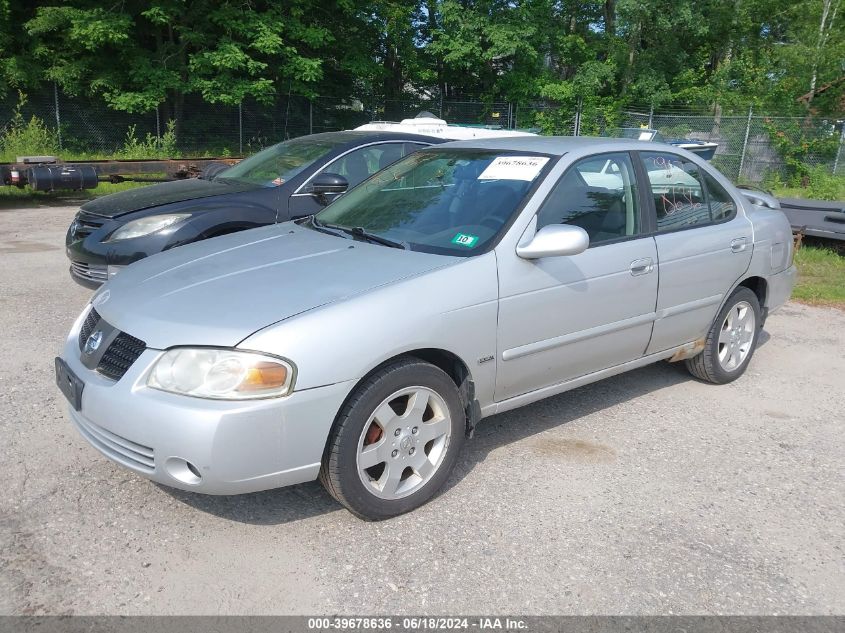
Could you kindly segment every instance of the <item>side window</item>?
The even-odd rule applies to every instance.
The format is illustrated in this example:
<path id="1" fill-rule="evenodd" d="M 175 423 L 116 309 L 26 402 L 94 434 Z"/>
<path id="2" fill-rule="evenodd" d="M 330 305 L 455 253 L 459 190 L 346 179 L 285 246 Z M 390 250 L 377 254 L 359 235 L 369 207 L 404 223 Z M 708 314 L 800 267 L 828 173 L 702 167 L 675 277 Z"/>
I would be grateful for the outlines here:
<path id="1" fill-rule="evenodd" d="M 640 226 L 637 190 L 633 166 L 627 153 L 599 155 L 583 159 L 569 168 L 557 183 L 538 211 L 537 229 L 550 224 L 571 224 L 584 228 L 589 235 L 591 245 L 640 234 Z"/>
<path id="2" fill-rule="evenodd" d="M 735 215 L 736 211 L 736 207 L 734 202 L 730 195 L 710 174 L 703 172 L 704 180 L 707 190 L 712 220 L 718 222 L 729 219 Z"/>
<path id="3" fill-rule="evenodd" d="M 385 143 L 359 148 L 330 163 L 320 171 L 339 174 L 345 177 L 349 183 L 350 189 L 377 172 L 398 160 L 408 153 L 405 149 L 406 144 L 401 142 Z"/>
<path id="4" fill-rule="evenodd" d="M 658 231 L 670 231 L 711 222 L 711 213 L 706 199 L 700 171 L 696 165 L 674 154 L 642 152 L 641 156 L 648 176 L 650 191 L 655 203 Z"/>

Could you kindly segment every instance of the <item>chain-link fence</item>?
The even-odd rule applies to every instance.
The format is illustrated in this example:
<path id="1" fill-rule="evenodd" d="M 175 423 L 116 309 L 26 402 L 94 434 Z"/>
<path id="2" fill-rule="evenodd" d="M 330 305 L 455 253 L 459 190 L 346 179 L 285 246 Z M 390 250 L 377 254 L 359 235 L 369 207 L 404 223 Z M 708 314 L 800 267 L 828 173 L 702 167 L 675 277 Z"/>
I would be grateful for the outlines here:
<path id="1" fill-rule="evenodd" d="M 729 116 L 628 112 L 622 114 L 623 127 L 648 127 L 660 131 L 666 139 L 690 139 L 717 143 L 718 147 L 712 162 L 726 175 L 739 182 L 759 183 L 771 177 L 787 178 L 791 160 L 812 167 L 820 167 L 838 175 L 845 174 L 845 168 L 842 164 L 843 146 L 845 142 L 845 121 L 809 118 L 758 116 L 750 108 L 747 116 Z"/>
<path id="2" fill-rule="evenodd" d="M 25 123 L 36 116 L 51 135 L 51 147 L 64 158 L 109 157 L 152 158 L 139 155 L 149 148 L 163 152 L 174 151 L 183 156 L 242 156 L 285 139 L 308 134 L 352 128 L 373 120 L 400 120 L 427 111 L 451 123 L 530 130 L 544 134 L 569 135 L 601 135 L 616 127 L 647 127 L 659 130 L 666 139 L 691 139 L 714 142 L 719 146 L 712 162 L 734 181 L 760 183 L 772 177 L 786 177 L 796 163 L 818 167 L 838 175 L 845 175 L 845 121 L 810 117 L 798 118 L 761 116 L 750 110 L 744 116 L 677 112 L 629 110 L 610 115 L 580 105 L 566 106 L 550 102 L 516 103 L 441 99 L 409 96 L 401 100 L 375 101 L 369 99 L 283 95 L 270 104 L 247 100 L 237 106 L 207 103 L 197 95 L 186 95 L 175 133 L 167 138 L 169 113 L 163 108 L 137 115 L 111 110 L 100 100 L 66 95 L 52 87 L 45 92 L 29 95 L 22 105 L 12 93 L 0 102 L 0 145 L 17 109 Z M 6 151 L 2 160 L 13 160 Z"/>
<path id="3" fill-rule="evenodd" d="M 515 106 L 515 112 L 514 127 L 540 133 L 568 136 L 578 135 L 577 125 L 578 109 L 567 108 L 558 104 L 543 102 L 535 102 Z"/>

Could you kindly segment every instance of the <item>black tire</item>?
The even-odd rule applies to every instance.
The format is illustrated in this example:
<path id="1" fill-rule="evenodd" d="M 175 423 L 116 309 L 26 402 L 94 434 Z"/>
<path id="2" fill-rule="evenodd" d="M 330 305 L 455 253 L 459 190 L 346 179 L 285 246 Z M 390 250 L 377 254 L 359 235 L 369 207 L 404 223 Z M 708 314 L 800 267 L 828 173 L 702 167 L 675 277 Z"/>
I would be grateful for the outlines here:
<path id="1" fill-rule="evenodd" d="M 731 295 L 713 322 L 706 338 L 703 351 L 696 356 L 685 361 L 686 367 L 691 374 L 700 380 L 716 384 L 725 384 L 737 379 L 744 373 L 755 351 L 762 324 L 761 310 L 757 296 L 753 291 L 745 287 L 739 287 Z M 737 367 L 727 371 L 719 361 L 719 336 L 724 322 L 729 312 L 741 302 L 745 302 L 750 305 L 754 315 L 754 323 L 753 334 L 750 345 L 750 349 L 744 359 Z"/>
<path id="2" fill-rule="evenodd" d="M 365 520 L 382 520 L 408 512 L 426 503 L 439 491 L 452 471 L 465 439 L 466 419 L 463 403 L 454 381 L 443 370 L 413 357 L 396 361 L 376 371 L 357 387 L 337 416 L 325 449 L 319 478 L 326 490 L 352 513 Z M 367 488 L 359 475 L 357 460 L 358 444 L 365 426 L 376 409 L 385 399 L 398 391 L 413 386 L 424 387 L 433 391 L 445 401 L 451 421 L 451 431 L 439 467 L 419 489 L 399 499 L 382 499 Z"/>

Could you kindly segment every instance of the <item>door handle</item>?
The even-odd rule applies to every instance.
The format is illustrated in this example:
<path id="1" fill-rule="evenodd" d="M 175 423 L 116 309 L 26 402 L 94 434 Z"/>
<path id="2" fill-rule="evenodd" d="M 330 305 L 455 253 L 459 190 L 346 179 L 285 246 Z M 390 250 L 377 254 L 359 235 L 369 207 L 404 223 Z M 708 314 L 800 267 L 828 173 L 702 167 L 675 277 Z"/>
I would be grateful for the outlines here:
<path id="1" fill-rule="evenodd" d="M 744 236 L 740 238 L 736 238 L 731 241 L 730 246 L 732 252 L 737 253 L 742 252 L 746 249 L 747 245 L 747 240 Z"/>
<path id="2" fill-rule="evenodd" d="M 652 258 L 643 258 L 632 261 L 630 265 L 630 271 L 632 276 L 636 276 L 650 273 L 654 267 L 654 263 Z"/>

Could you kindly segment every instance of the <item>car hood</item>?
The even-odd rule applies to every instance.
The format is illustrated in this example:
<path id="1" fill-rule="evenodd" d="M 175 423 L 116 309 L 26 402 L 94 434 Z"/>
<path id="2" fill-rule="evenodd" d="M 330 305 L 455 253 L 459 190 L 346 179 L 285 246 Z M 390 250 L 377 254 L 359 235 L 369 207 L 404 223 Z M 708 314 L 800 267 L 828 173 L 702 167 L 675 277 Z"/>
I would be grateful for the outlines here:
<path id="1" fill-rule="evenodd" d="M 101 197 L 84 204 L 81 209 L 89 213 L 111 218 L 141 210 L 173 203 L 258 189 L 256 185 L 243 183 L 210 181 L 197 178 L 160 183 L 149 186 L 135 188 Z"/>
<path id="2" fill-rule="evenodd" d="M 159 349 L 180 345 L 233 346 L 260 329 L 303 312 L 406 278 L 458 262 L 460 258 L 406 251 L 325 234 L 289 223 L 242 232 L 188 245 L 147 258 L 132 265 L 104 285 L 92 300 L 100 315 L 112 325 L 144 341 L 148 347 Z"/>

